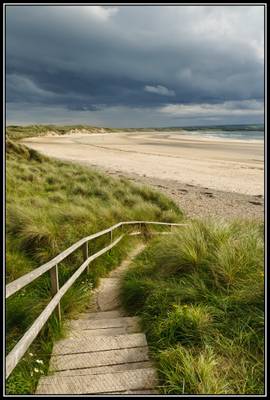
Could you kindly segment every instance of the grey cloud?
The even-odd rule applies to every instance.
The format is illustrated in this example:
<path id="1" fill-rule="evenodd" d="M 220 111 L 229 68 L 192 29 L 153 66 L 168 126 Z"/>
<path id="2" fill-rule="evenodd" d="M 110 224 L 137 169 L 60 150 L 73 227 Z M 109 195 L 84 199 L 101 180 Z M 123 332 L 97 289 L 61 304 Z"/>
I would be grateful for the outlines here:
<path id="1" fill-rule="evenodd" d="M 169 104 L 163 107 L 161 107 L 160 112 L 173 116 L 190 117 L 196 117 L 200 116 L 205 117 L 244 116 L 248 115 L 263 116 L 264 111 L 264 107 L 263 103 L 255 100 L 248 100 L 244 101 L 226 101 L 222 103 L 216 104 L 209 104 L 205 103 L 201 104 L 179 104 L 177 105 L 173 104 Z"/>
<path id="2" fill-rule="evenodd" d="M 49 108 L 55 105 L 66 111 L 99 111 L 114 107 L 147 108 L 153 112 L 169 104 L 192 104 L 196 103 L 219 104 L 229 101 L 263 100 L 263 64 L 262 60 L 263 6 L 219 6 L 213 7 L 185 6 L 139 6 L 135 7 L 67 6 L 7 6 L 6 45 L 6 62 L 7 66 L 6 93 L 9 104 L 16 103 L 35 105 L 39 104 Z"/>
<path id="3" fill-rule="evenodd" d="M 147 85 L 144 88 L 144 89 L 146 92 L 155 93 L 159 95 L 168 96 L 175 96 L 175 92 L 174 91 L 167 88 L 165 86 L 159 85 L 155 86 Z"/>

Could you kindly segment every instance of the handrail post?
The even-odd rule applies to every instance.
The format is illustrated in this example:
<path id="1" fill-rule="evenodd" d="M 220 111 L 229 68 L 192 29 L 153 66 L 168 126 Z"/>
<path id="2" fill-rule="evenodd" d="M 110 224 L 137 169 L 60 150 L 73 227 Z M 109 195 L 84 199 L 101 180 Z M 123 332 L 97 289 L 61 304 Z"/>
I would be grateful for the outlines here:
<path id="1" fill-rule="evenodd" d="M 89 247 L 88 246 L 88 240 L 83 246 L 82 251 L 83 249 L 83 261 L 86 261 L 87 260 L 89 255 L 88 254 Z M 89 264 L 87 267 L 87 275 L 89 272 Z"/>
<path id="2" fill-rule="evenodd" d="M 110 234 L 110 241 L 112 245 L 113 239 L 113 232 L 111 229 Z M 111 254 L 111 248 L 108 253 Z"/>
<path id="3" fill-rule="evenodd" d="M 50 270 L 51 284 L 51 292 L 53 296 L 56 295 L 59 290 L 59 286 L 58 271 L 58 264 L 57 264 Z M 59 322 L 61 322 L 61 309 L 60 302 L 59 302 L 56 307 L 55 312 L 56 312 L 56 316 Z"/>
<path id="4" fill-rule="evenodd" d="M 146 224 L 144 223 L 142 223 L 140 224 L 141 228 L 141 232 L 145 240 L 146 236 Z"/>

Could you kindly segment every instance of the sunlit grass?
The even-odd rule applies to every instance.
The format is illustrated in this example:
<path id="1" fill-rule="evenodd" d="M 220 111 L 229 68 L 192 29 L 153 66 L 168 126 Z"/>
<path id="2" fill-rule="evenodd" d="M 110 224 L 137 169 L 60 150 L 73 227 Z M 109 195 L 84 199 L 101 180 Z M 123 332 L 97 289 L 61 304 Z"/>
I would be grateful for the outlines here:
<path id="1" fill-rule="evenodd" d="M 46 262 L 83 237 L 99 231 L 121 221 L 142 219 L 166 221 L 169 213 L 171 220 L 182 221 L 182 213 L 171 200 L 160 194 L 147 188 L 133 184 L 123 179 L 114 179 L 92 169 L 49 159 L 35 151 L 8 139 L 6 147 L 6 272 L 7 284 Z M 7 300 L 6 308 L 7 314 L 7 352 L 11 349 L 48 303 L 51 297 L 49 274 L 46 274 Z M 39 375 L 46 372 L 53 341 L 61 332 L 53 316 L 33 344 L 24 359 L 20 362 L 7 381 L 7 393 L 12 394 L 34 393 Z M 63 319 L 72 317 L 83 310 L 90 299 L 93 287 L 97 285 L 99 278 L 103 276 L 111 269 L 120 263 L 127 253 L 136 244 L 136 239 L 125 239 L 110 252 L 93 262 L 88 275 L 83 274 L 69 290 L 61 301 Z M 80 249 L 59 264 L 59 277 L 60 285 L 64 284 L 67 280 L 81 264 L 84 258 Z M 89 250 L 93 253 L 110 243 L 110 237 L 106 235 L 90 243 Z M 44 368 L 37 368 L 34 358 L 28 355 L 29 351 L 44 361 Z M 22 129 L 22 134 L 33 133 Z"/>
<path id="2" fill-rule="evenodd" d="M 153 356 L 157 360 L 162 392 L 170 394 L 262 394 L 264 390 L 264 248 L 263 225 L 252 221 L 236 220 L 230 223 L 223 220 L 214 221 L 190 221 L 188 226 L 179 228 L 179 233 L 172 236 L 154 239 L 144 252 L 134 262 L 134 267 L 127 272 L 124 278 L 122 290 L 122 300 L 129 312 L 140 315 L 146 332 Z"/>

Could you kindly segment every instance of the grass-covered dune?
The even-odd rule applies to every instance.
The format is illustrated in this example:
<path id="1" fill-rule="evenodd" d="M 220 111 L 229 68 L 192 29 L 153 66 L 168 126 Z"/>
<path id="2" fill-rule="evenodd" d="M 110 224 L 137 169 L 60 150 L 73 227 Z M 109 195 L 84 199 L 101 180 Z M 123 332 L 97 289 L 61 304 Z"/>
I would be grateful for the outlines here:
<path id="1" fill-rule="evenodd" d="M 54 133 L 58 135 L 63 135 L 71 131 L 80 131 L 84 133 L 111 133 L 124 131 L 127 132 L 141 132 L 148 131 L 159 132 L 168 131 L 173 131 L 181 129 L 172 127 L 164 128 L 116 128 L 102 127 L 86 125 L 55 125 L 51 124 L 47 125 L 44 124 L 40 125 L 25 125 L 27 126 L 10 125 L 6 127 L 6 134 L 9 139 L 14 140 L 18 140 L 29 137 L 42 136 L 46 135 L 48 133 Z"/>
<path id="2" fill-rule="evenodd" d="M 132 132 L 141 131 L 162 131 L 167 129 L 165 128 L 121 128 L 117 128 L 101 127 L 86 125 L 55 125 L 51 124 L 47 125 L 43 124 L 44 125 L 25 125 L 27 126 L 10 125 L 6 127 L 6 135 L 9 139 L 14 140 L 18 140 L 29 137 L 43 136 L 49 133 L 53 133 L 59 135 L 63 135 L 72 131 L 82 132 L 91 134 L 92 133 L 112 133 L 122 131 Z"/>
<path id="3" fill-rule="evenodd" d="M 146 187 L 133 184 L 127 180 L 112 178 L 89 168 L 50 159 L 10 139 L 9 134 L 6 143 L 6 281 L 10 282 L 46 262 L 83 237 L 99 231 L 120 221 L 131 220 L 153 220 L 173 222 L 182 220 L 182 213 L 173 202 L 160 193 Z M 45 274 L 34 282 L 8 299 L 6 305 L 7 353 L 14 345 L 30 326 L 51 299 L 49 274 Z M 6 388 L 8 394 L 25 394 L 34 392 L 39 376 L 46 371 L 53 340 L 61 333 L 54 317 L 52 317 L 23 359 L 8 378 Z M 61 302 L 64 319 L 80 312 L 89 301 L 91 290 L 97 283 L 99 278 L 121 261 L 134 244 L 135 239 L 122 241 L 109 253 L 92 263 L 89 275 L 83 274 L 67 293 Z M 59 264 L 60 284 L 61 286 L 83 262 L 82 251 L 78 251 Z M 107 236 L 91 242 L 88 250 L 93 253 L 111 242 Z"/>
<path id="4" fill-rule="evenodd" d="M 49 133 L 54 133 L 58 135 L 63 135 L 73 130 L 81 131 L 80 130 L 90 133 L 105 132 L 114 132 L 118 129 L 110 128 L 104 128 L 86 125 L 55 125 L 51 124 L 49 125 L 28 125 L 26 126 L 10 125 L 6 127 L 6 135 L 9 139 L 14 140 L 18 140 L 29 137 L 43 136 Z"/>
<path id="5" fill-rule="evenodd" d="M 155 238 L 144 252 L 135 259 L 133 267 L 125 274 L 122 290 L 123 303 L 130 313 L 141 315 L 148 341 L 159 371 L 161 391 L 168 394 L 264 394 L 264 249 L 263 225 L 258 223 L 235 221 L 230 223 L 213 221 L 192 221 L 188 227 L 181 227 L 177 235 Z"/>

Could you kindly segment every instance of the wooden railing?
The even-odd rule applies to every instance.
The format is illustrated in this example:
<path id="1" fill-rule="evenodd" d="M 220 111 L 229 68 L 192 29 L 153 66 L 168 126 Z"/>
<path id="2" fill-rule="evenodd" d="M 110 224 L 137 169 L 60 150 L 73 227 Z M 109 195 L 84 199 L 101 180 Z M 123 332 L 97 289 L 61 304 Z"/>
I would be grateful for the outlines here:
<path id="1" fill-rule="evenodd" d="M 59 321 L 61 321 L 61 314 L 60 301 L 67 291 L 84 270 L 89 268 L 89 264 L 94 260 L 111 249 L 121 241 L 125 235 L 123 232 L 117 239 L 113 240 L 113 231 L 118 228 L 122 228 L 126 225 L 140 226 L 140 231 L 131 233 L 129 235 L 142 234 L 142 227 L 146 227 L 146 225 L 161 225 L 173 227 L 174 226 L 183 226 L 187 224 L 141 221 L 128 221 L 126 222 L 121 222 L 109 228 L 86 237 L 80 240 L 61 253 L 50 261 L 28 273 L 10 283 L 6 287 L 6 299 L 48 271 L 50 272 L 51 282 L 51 290 L 53 298 L 35 321 L 6 357 L 6 378 L 8 377 L 25 353 L 37 336 L 53 312 L 56 311 L 56 315 Z M 60 289 L 59 287 L 58 278 L 58 264 L 80 247 L 83 247 L 84 262 Z M 110 232 L 110 244 L 104 248 L 92 255 L 88 256 L 88 242 Z"/>

